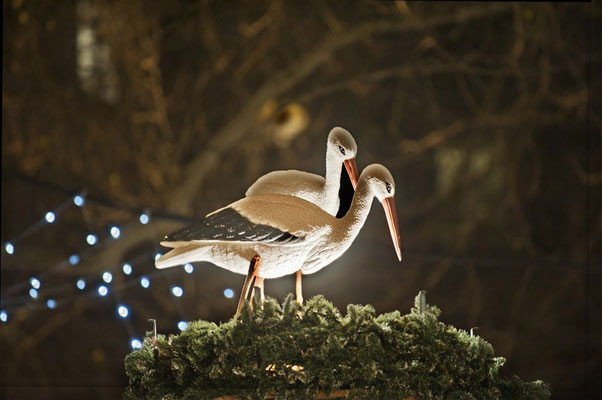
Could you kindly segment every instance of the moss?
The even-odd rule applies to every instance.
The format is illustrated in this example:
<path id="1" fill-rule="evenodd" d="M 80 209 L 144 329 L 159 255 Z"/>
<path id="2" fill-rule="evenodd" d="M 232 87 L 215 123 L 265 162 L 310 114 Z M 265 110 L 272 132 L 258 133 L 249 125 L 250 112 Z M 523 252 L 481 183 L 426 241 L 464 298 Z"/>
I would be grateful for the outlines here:
<path id="1" fill-rule="evenodd" d="M 376 316 L 374 308 L 370 306 L 349 305 L 345 317 L 329 302 L 321 296 L 314 297 L 301 308 L 289 294 L 282 305 L 270 298 L 262 307 L 245 308 L 238 320 L 217 325 L 206 321 L 191 322 L 187 330 L 178 335 L 165 336 L 159 335 L 154 343 L 150 333 L 146 336 L 142 348 L 129 354 L 124 361 L 129 384 L 125 394 L 125 399 L 211 399 L 225 395 L 235 395 L 239 398 L 261 399 L 267 396 L 280 399 L 313 398 L 319 391 L 327 395 L 336 391 L 349 399 L 389 398 L 401 399 L 413 396 L 419 399 L 481 400 L 494 399 L 533 400 L 550 398 L 549 386 L 541 381 L 523 382 L 517 377 L 505 377 L 499 373 L 505 359 L 494 357 L 493 347 L 481 338 L 438 321 L 440 312 L 436 307 L 416 305 L 407 316 L 396 312 Z"/>

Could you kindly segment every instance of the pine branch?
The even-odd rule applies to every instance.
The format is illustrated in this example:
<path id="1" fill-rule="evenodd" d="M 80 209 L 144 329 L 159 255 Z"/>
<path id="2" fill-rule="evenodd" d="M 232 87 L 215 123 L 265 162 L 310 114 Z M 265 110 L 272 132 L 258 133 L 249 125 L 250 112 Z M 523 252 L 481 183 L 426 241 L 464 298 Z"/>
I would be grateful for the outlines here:
<path id="1" fill-rule="evenodd" d="M 253 311 L 247 307 L 238 319 L 219 325 L 202 320 L 189 323 L 188 329 L 179 335 L 159 336 L 155 342 L 149 333 L 144 341 L 143 347 L 127 356 L 125 363 L 130 382 L 125 399 L 234 399 L 249 398 L 264 399 L 335 398 L 358 399 L 378 398 L 413 399 L 494 399 L 533 400 L 550 398 L 549 386 L 541 381 L 523 382 L 517 377 L 508 378 L 501 375 L 500 370 L 505 360 L 495 356 L 492 346 L 483 339 L 438 321 L 439 310 L 417 297 L 415 308 L 406 316 L 396 312 L 376 316 L 373 306 L 348 305 L 345 317 L 322 296 L 314 297 L 301 308 L 290 294 L 281 305 L 271 298 L 261 307 L 256 303 Z"/>

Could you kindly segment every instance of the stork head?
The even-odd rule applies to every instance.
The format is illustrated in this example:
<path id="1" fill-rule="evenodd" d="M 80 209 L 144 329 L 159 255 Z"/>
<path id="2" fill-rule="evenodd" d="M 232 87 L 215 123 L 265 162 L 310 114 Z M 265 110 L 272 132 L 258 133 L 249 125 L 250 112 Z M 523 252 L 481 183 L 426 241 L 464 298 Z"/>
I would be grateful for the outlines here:
<path id="1" fill-rule="evenodd" d="M 352 135 L 346 130 L 340 127 L 335 127 L 330 132 L 328 138 L 328 149 L 344 164 L 351 181 L 355 190 L 359 177 L 359 173 L 355 159 L 357 152 L 357 145 Z"/>
<path id="2" fill-rule="evenodd" d="M 395 183 L 392 175 L 387 168 L 379 164 L 371 164 L 362 171 L 361 180 L 365 179 L 369 189 L 373 194 L 382 204 L 385 212 L 391 236 L 398 259 L 402 261 L 401 245 L 396 208 L 394 199 L 395 189 Z"/>

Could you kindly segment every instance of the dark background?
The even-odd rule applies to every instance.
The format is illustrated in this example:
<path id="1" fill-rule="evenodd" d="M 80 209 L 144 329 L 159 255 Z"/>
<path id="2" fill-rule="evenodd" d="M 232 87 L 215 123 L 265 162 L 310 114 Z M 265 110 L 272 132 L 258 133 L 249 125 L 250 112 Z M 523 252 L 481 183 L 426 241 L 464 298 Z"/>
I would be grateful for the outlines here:
<path id="1" fill-rule="evenodd" d="M 201 318 L 221 322 L 231 318 L 244 277 L 201 262 L 189 276 L 179 267 L 157 273 L 152 260 L 162 237 L 187 221 L 237 200 L 258 177 L 274 169 L 298 169 L 323 174 L 326 135 L 333 126 L 343 126 L 356 136 L 359 166 L 380 161 L 395 174 L 404 260 L 397 263 L 382 210 L 377 204 L 351 249 L 331 266 L 303 280 L 305 298 L 322 293 L 343 311 L 348 303 L 373 304 L 377 312 L 408 311 L 418 290 L 427 289 L 429 302 L 442 308 L 442 320 L 464 330 L 473 327 L 508 361 L 503 370 L 527 380 L 543 379 L 553 385 L 553 399 L 594 399 L 600 392 L 600 277 L 602 225 L 601 121 L 599 106 L 601 54 L 599 44 L 601 9 L 593 4 L 517 3 L 311 2 L 260 1 L 256 2 L 44 1 L 8 0 L 3 2 L 2 177 L 2 242 L 14 242 L 14 255 L 2 251 L 2 309 L 8 312 L 8 322 L 0 324 L 1 394 L 2 399 L 119 398 L 127 382 L 122 365 L 132 337 L 141 338 L 151 326 L 147 318 L 157 318 L 160 333 L 177 333 L 177 321 Z M 266 282 L 266 293 L 279 299 L 294 291 L 294 277 Z M 102 271 L 114 272 L 108 297 L 95 295 Z M 28 297 L 32 275 L 43 281 L 37 301 Z M 73 207 L 70 197 L 85 189 L 88 197 L 84 208 Z M 38 223 L 47 211 L 62 205 L 53 224 Z M 115 312 L 117 303 L 127 304 L 131 315 L 124 321 Z M 115 223 L 123 230 L 118 241 L 108 237 L 108 228 Z M 101 243 L 91 248 L 84 240 L 89 232 L 97 233 Z M 134 271 L 130 277 L 120 272 L 122 262 L 131 261 Z M 178 284 L 185 290 L 182 298 L 172 297 L 169 287 Z M 152 222 L 142 226 L 137 215 L 148 209 Z M 75 281 L 83 276 L 89 283 L 84 292 L 75 289 Z M 82 261 L 74 267 L 64 261 L 77 252 Z M 151 277 L 149 290 L 138 285 L 140 275 Z M 236 292 L 233 300 L 222 295 L 228 286 Z M 57 300 L 56 310 L 45 307 L 49 298 Z"/>

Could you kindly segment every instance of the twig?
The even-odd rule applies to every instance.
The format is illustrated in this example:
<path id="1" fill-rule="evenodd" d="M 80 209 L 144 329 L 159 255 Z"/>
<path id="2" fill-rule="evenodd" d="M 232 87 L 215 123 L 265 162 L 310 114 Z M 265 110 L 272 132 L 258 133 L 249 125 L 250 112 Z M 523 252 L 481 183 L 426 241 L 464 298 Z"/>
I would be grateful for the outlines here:
<path id="1" fill-rule="evenodd" d="M 456 121 L 445 127 L 436 130 L 429 133 L 422 138 L 418 140 L 405 139 L 401 141 L 400 146 L 401 151 L 408 153 L 418 154 L 437 146 L 446 140 L 465 130 L 467 124 L 463 121 Z"/>

